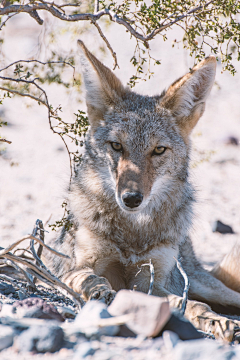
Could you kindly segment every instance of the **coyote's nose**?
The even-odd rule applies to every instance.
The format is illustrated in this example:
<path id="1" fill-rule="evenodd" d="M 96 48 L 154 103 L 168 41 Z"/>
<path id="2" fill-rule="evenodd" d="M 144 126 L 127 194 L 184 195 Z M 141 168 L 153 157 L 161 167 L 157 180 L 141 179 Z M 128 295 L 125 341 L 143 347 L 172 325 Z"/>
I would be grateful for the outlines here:
<path id="1" fill-rule="evenodd" d="M 143 197 L 141 193 L 137 192 L 126 192 L 122 195 L 122 199 L 124 203 L 127 207 L 133 208 L 137 207 L 142 203 Z"/>

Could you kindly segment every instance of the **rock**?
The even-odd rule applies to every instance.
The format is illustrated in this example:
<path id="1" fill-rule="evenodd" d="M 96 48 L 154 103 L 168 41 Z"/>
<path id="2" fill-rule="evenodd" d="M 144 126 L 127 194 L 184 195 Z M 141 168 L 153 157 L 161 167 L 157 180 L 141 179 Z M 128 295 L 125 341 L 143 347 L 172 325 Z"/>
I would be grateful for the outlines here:
<path id="1" fill-rule="evenodd" d="M 3 325 L 0 325 L 0 351 L 12 345 L 15 333 L 14 329 L 12 327 Z"/>
<path id="2" fill-rule="evenodd" d="M 75 319 L 76 315 L 76 314 L 71 308 L 64 306 L 57 306 L 57 310 L 61 315 L 64 319 Z"/>
<path id="3" fill-rule="evenodd" d="M 15 310 L 13 306 L 9 304 L 2 304 L 1 309 L 0 316 L 3 317 L 9 317 L 7 316 L 14 317 L 15 315 Z"/>
<path id="4" fill-rule="evenodd" d="M 77 360 L 82 359 L 88 356 L 93 355 L 94 355 L 95 351 L 95 349 L 93 349 L 90 342 L 83 342 L 77 347 L 76 352 L 73 358 L 73 360 Z"/>
<path id="5" fill-rule="evenodd" d="M 212 226 L 212 231 L 214 232 L 218 232 L 222 234 L 234 234 L 234 232 L 231 226 L 227 225 L 223 223 L 219 220 L 218 220 L 214 222 Z"/>
<path id="6" fill-rule="evenodd" d="M 154 296 L 150 296 L 143 293 L 137 291 L 121 290 L 117 294 L 113 302 L 108 308 L 109 313 L 114 316 L 118 316 L 122 315 L 129 314 L 129 319 L 126 324 L 129 329 L 134 333 L 153 337 L 157 335 L 162 330 L 164 326 L 168 321 L 171 316 L 169 304 L 166 298 L 162 298 Z"/>
<path id="7" fill-rule="evenodd" d="M 7 296 L 11 294 L 14 294 L 16 291 L 13 286 L 6 283 L 2 281 L 1 280 L 0 287 L 0 293 L 3 295 Z"/>
<path id="8" fill-rule="evenodd" d="M 198 360 L 202 359 L 207 360 L 220 360 L 239 359 L 235 355 L 235 350 L 233 347 L 221 345 L 217 341 L 211 340 L 206 339 L 204 340 L 198 340 L 182 342 L 178 343 L 174 349 L 174 351 L 170 353 L 170 358 L 176 360 Z"/>
<path id="9" fill-rule="evenodd" d="M 227 145 L 231 145 L 238 146 L 239 144 L 240 143 L 238 138 L 234 136 L 229 136 L 224 139 L 224 143 Z"/>
<path id="10" fill-rule="evenodd" d="M 162 335 L 164 343 L 165 346 L 168 351 L 172 350 L 177 344 L 180 340 L 178 336 L 175 332 L 171 331 L 164 331 Z"/>
<path id="11" fill-rule="evenodd" d="M 76 317 L 74 322 L 69 325 L 72 325 L 65 330 L 68 332 L 77 333 L 83 333 L 87 336 L 92 336 L 93 334 L 98 335 L 102 335 L 113 336 L 117 334 L 119 330 L 119 326 L 115 325 L 107 326 L 99 326 L 99 325 L 103 319 L 107 319 L 113 317 L 109 313 L 107 309 L 107 305 L 99 301 L 92 300 L 87 303 Z"/>
<path id="12" fill-rule="evenodd" d="M 177 313 L 172 313 L 169 320 L 168 321 L 164 326 L 158 335 L 159 336 L 160 336 L 167 330 L 176 333 L 178 337 L 182 340 L 202 339 L 203 337 L 202 333 L 198 332 L 197 330 L 188 320 L 181 316 L 176 312 Z"/>
<path id="13" fill-rule="evenodd" d="M 16 349 L 21 352 L 33 351 L 38 353 L 53 352 L 57 351 L 63 346 L 64 338 L 64 334 L 62 329 L 58 325 L 47 324 L 46 320 L 46 325 L 36 326 L 32 326 L 27 330 L 23 331 L 18 337 L 15 342 L 14 345 Z"/>
<path id="14" fill-rule="evenodd" d="M 65 321 L 63 317 L 52 304 L 48 304 L 47 302 L 40 298 L 36 297 L 32 297 L 23 300 L 14 302 L 13 306 L 15 310 L 16 316 L 17 317 L 37 318 L 61 321 Z"/>

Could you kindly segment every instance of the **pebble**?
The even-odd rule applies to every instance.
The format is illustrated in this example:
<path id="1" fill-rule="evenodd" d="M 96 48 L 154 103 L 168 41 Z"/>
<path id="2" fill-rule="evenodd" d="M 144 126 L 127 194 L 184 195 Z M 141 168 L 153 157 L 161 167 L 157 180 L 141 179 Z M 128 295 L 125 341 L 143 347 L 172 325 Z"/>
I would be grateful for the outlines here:
<path id="1" fill-rule="evenodd" d="M 14 329 L 10 326 L 0 325 L 0 351 L 1 351 L 6 348 L 12 345 L 15 333 Z"/>
<path id="2" fill-rule="evenodd" d="M 15 348 L 20 352 L 27 352 L 32 351 L 40 353 L 53 352 L 58 351 L 64 344 L 64 332 L 59 326 L 55 325 L 48 325 L 46 320 L 46 325 L 40 326 L 32 326 L 27 330 L 23 331 L 17 338 L 14 344 Z"/>
<path id="3" fill-rule="evenodd" d="M 234 234 L 234 232 L 231 226 L 227 225 L 223 223 L 219 220 L 215 221 L 212 225 L 212 231 L 214 232 L 218 232 L 222 234 Z"/>
<path id="4" fill-rule="evenodd" d="M 119 326 L 116 325 L 110 326 L 99 327 L 98 324 L 100 320 L 112 317 L 109 313 L 107 309 L 107 305 L 99 301 L 92 300 L 87 303 L 76 317 L 69 330 L 73 333 L 76 332 L 84 333 L 88 337 L 95 335 L 101 336 L 102 335 L 113 336 L 117 334 L 119 330 Z"/>
<path id="5" fill-rule="evenodd" d="M 57 311 L 56 307 L 51 304 L 48 304 L 47 302 L 40 298 L 36 297 L 32 297 L 20 301 L 16 301 L 13 305 L 15 313 L 16 313 L 17 317 L 37 318 L 44 319 L 55 320 L 63 322 L 64 320 L 63 316 Z"/>

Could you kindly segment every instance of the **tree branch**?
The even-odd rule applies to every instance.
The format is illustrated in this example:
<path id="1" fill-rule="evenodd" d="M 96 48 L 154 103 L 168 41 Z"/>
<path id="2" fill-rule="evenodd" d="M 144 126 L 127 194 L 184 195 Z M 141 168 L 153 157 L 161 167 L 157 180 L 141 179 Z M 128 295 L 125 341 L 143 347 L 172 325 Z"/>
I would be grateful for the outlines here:
<path id="1" fill-rule="evenodd" d="M 5 139 L 0 139 L 0 142 L 5 142 L 9 144 L 11 144 L 13 142 Z"/>
<path id="2" fill-rule="evenodd" d="M 165 18 L 158 28 L 154 29 L 148 36 L 145 36 L 136 31 L 130 24 L 130 23 L 122 18 L 118 17 L 114 12 L 108 9 L 104 9 L 93 14 L 87 13 L 74 14 L 70 15 L 65 14 L 61 9 L 64 5 L 57 5 L 53 3 L 55 2 L 49 3 L 44 1 L 40 2 L 29 3 L 25 5 L 18 5 L 16 4 L 7 6 L 3 8 L 0 8 L 0 15 L 7 15 L 10 13 L 18 13 L 23 12 L 31 14 L 35 11 L 40 10 L 44 10 L 50 12 L 53 16 L 65 21 L 81 21 L 86 20 L 94 22 L 98 20 L 103 16 L 109 16 L 110 20 L 124 26 L 133 36 L 143 42 L 148 46 L 147 42 L 153 39 L 158 33 L 198 11 L 204 9 L 211 4 L 215 0 L 211 0 L 207 4 L 198 6 L 188 11 L 187 13 L 177 17 L 175 20 L 171 21 L 164 25 Z M 95 5 L 95 9 L 97 7 L 96 0 Z"/>
<path id="3" fill-rule="evenodd" d="M 103 33 L 98 23 L 94 21 L 92 21 L 92 22 L 97 29 L 100 35 L 106 44 L 111 53 L 113 58 L 114 58 L 114 65 L 113 70 L 117 69 L 115 68 L 118 67 L 119 69 L 118 61 L 117 63 L 117 58 L 116 54 L 113 50 L 109 42 Z"/>

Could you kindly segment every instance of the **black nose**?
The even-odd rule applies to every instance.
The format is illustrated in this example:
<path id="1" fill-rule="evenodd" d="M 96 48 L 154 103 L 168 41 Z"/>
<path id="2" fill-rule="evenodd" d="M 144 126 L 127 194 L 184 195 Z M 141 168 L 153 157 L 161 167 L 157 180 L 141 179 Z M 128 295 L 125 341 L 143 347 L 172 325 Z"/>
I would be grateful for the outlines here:
<path id="1" fill-rule="evenodd" d="M 124 203 L 127 207 L 133 208 L 137 207 L 142 203 L 143 197 L 141 193 L 137 192 L 126 192 L 122 195 L 122 199 Z"/>

